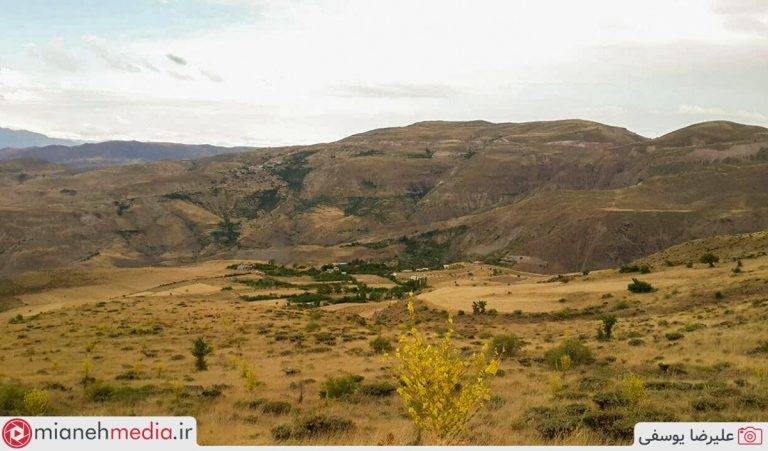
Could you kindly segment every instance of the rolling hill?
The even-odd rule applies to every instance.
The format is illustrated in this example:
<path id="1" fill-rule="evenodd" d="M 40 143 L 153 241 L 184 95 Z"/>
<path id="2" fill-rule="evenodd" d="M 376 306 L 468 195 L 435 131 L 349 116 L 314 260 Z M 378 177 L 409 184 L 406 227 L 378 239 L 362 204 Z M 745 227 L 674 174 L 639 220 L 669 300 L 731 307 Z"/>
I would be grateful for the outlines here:
<path id="1" fill-rule="evenodd" d="M 550 273 L 616 266 L 688 240 L 768 229 L 768 129 L 723 122 L 698 124 L 651 140 L 621 128 L 588 121 L 560 121 L 496 124 L 482 121 L 460 122 L 431 121 L 361 133 L 330 144 L 249 150 L 186 161 L 165 161 L 84 171 L 31 159 L 0 162 L 0 273 L 61 266 L 173 264 L 213 258 L 263 258 L 285 263 L 322 263 L 360 258 L 384 260 L 403 267 L 430 267 L 460 259 L 481 259 L 505 263 L 518 269 Z M 111 158 L 95 151 L 100 145 L 89 145 L 95 159 Z"/>

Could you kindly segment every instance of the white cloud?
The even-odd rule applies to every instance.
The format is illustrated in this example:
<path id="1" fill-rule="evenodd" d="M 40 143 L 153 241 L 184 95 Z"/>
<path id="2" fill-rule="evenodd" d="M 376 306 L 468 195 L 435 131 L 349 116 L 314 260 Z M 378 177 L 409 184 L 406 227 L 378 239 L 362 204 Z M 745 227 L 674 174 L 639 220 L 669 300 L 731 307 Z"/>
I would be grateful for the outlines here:
<path id="1" fill-rule="evenodd" d="M 683 104 L 678 107 L 677 113 L 681 114 L 704 115 L 726 115 L 727 113 L 722 108 L 716 107 L 704 107 L 696 105 L 691 105 Z"/>
<path id="2" fill-rule="evenodd" d="M 728 111 L 720 107 L 705 107 L 696 105 L 680 104 L 676 113 L 685 115 L 708 116 L 715 116 L 721 118 L 726 118 L 746 120 L 751 120 L 764 121 L 768 120 L 768 116 L 765 115 L 759 112 L 745 110 L 741 109 L 736 111 Z"/>
<path id="3" fill-rule="evenodd" d="M 764 0 L 716 0 L 713 5 L 714 11 L 723 16 L 725 26 L 730 29 L 740 33 L 751 33 L 768 37 L 768 3 Z"/>
<path id="4" fill-rule="evenodd" d="M 7 88 L 0 83 L 0 114 L 19 123 L 53 128 L 90 139 L 131 138 L 243 144 L 307 143 L 337 139 L 366 129 L 432 119 L 516 121 L 578 117 L 609 122 L 653 136 L 700 117 L 719 116 L 765 122 L 768 100 L 764 95 L 768 42 L 759 35 L 733 27 L 733 17 L 760 19 L 763 1 L 711 4 L 695 0 L 620 2 L 606 0 L 446 2 L 442 0 L 408 1 L 287 1 L 209 0 L 247 5 L 259 12 L 258 19 L 163 36 L 128 39 L 119 34 L 34 44 L 28 64 L 16 66 L 34 86 Z M 177 7 L 171 0 L 162 8 Z M 15 108 L 6 107 L 13 97 Z"/>

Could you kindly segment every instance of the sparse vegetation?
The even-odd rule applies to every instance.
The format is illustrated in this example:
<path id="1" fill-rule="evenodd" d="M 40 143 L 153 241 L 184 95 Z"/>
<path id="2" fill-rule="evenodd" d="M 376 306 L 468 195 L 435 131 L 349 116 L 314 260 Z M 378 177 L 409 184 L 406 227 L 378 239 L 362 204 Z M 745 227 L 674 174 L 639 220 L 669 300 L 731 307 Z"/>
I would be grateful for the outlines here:
<path id="1" fill-rule="evenodd" d="M 514 439 L 536 437 L 536 443 L 629 444 L 635 422 L 672 419 L 717 421 L 741 416 L 760 419 L 768 402 L 768 372 L 760 362 L 768 347 L 751 329 L 759 327 L 766 301 L 767 256 L 743 262 L 744 276 L 732 277 L 738 260 L 728 267 L 708 269 L 702 263 L 688 270 L 659 263 L 654 267 L 652 296 L 620 292 L 629 277 L 615 271 L 594 271 L 585 277 L 567 274 L 560 278 L 522 275 L 487 263 L 458 265 L 429 272 L 429 287 L 418 272 L 394 275 L 396 262 L 355 261 L 316 268 L 268 263 L 228 262 L 223 273 L 155 288 L 150 293 L 37 314 L 8 314 L 0 326 L 7 341 L 5 377 L 0 377 L 0 415 L 118 413 L 129 411 L 140 415 L 191 414 L 212 425 L 227 417 L 234 433 L 225 442 L 269 444 L 416 443 L 476 443 L 478 430 L 489 444 L 502 444 Z M 410 360 L 414 373 L 403 372 L 402 340 L 397 347 L 390 337 L 404 324 L 416 327 L 422 343 Z M 187 349 L 198 338 L 217 349 L 203 358 L 209 372 L 194 373 L 198 358 Z M 417 384 L 407 385 L 402 374 L 414 374 L 410 381 L 429 381 L 424 397 L 403 398 L 397 390 L 416 393 Z M 395 293 L 422 292 L 413 300 L 412 317 Z M 497 359 L 495 375 L 484 373 L 482 386 L 474 386 L 475 375 Z M 730 343 L 732 354 L 709 353 L 720 342 Z M 431 413 L 440 402 L 449 405 L 450 417 Z M 455 324 L 446 325 L 449 311 L 475 313 L 456 316 Z M 200 438 L 207 443 L 223 443 L 203 430 Z M 452 352 L 440 358 L 445 338 L 450 340 Z M 675 415 L 661 406 L 675 398 Z M 408 327 L 402 333 L 407 344 L 415 343 Z M 477 305 L 479 297 L 500 310 Z M 497 422 L 500 414 L 506 419 L 488 430 L 488 421 Z M 291 296 L 307 302 L 276 301 Z M 483 292 L 473 297 L 465 294 L 481 287 Z M 67 347 L 56 347 L 66 333 Z M 486 366 L 476 363 L 481 352 Z"/>

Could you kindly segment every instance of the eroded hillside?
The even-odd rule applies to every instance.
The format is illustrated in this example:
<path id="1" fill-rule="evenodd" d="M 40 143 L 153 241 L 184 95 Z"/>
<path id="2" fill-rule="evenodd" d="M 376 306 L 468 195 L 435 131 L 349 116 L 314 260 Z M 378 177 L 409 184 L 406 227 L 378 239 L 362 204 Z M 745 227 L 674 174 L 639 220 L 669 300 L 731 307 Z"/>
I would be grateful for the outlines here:
<path id="1" fill-rule="evenodd" d="M 680 242 L 719 234 L 749 232 L 768 228 L 768 130 L 724 122 L 697 124 L 651 141 L 624 129 L 582 120 L 513 124 L 494 124 L 486 122 L 422 122 L 406 127 L 375 130 L 328 144 L 268 149 L 189 161 L 163 162 L 85 171 L 28 160 L 16 160 L 0 164 L 0 269 L 3 273 L 76 264 L 142 265 L 212 258 L 262 258 L 285 262 L 319 263 L 356 258 L 398 260 L 402 266 L 433 266 L 461 258 L 500 259 L 521 269 L 550 272 L 599 268 L 624 263 Z"/>

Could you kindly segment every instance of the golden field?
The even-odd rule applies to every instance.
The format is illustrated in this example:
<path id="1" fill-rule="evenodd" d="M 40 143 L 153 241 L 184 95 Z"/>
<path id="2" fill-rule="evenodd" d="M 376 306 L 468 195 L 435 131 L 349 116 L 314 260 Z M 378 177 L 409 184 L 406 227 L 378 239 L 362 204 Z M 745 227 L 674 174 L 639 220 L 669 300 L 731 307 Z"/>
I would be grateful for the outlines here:
<path id="1" fill-rule="evenodd" d="M 198 419 L 198 437 L 201 444 L 426 444 L 439 442 L 428 434 L 419 439 L 397 393 L 393 356 L 374 351 L 369 341 L 381 336 L 394 345 L 407 328 L 406 299 L 301 308 L 281 300 L 245 301 L 242 296 L 297 294 L 312 280 L 302 276 L 273 278 L 291 286 L 258 289 L 244 282 L 266 278 L 257 271 L 234 271 L 225 267 L 237 262 L 219 261 L 179 268 L 81 269 L 79 281 L 61 289 L 49 285 L 14 295 L 25 305 L 1 312 L 0 408 L 14 409 L 14 397 L 38 388 L 47 394 L 45 413 L 60 415 L 192 415 Z M 417 327 L 436 341 L 445 333 L 448 314 L 453 317 L 456 345 L 465 353 L 477 352 L 497 335 L 515 335 L 526 343 L 515 355 L 504 357 L 499 372 L 491 383 L 492 397 L 472 418 L 468 430 L 454 442 L 470 444 L 623 444 L 631 442 L 631 426 L 637 421 L 685 420 L 700 421 L 767 421 L 768 400 L 768 332 L 765 327 L 768 310 L 768 257 L 759 255 L 740 261 L 720 261 L 713 269 L 702 263 L 652 266 L 650 274 L 623 273 L 613 269 L 552 277 L 484 264 L 462 264 L 459 268 L 418 273 L 427 277 L 428 288 L 411 298 L 416 307 Z M 594 358 L 557 368 L 544 355 L 567 339 L 584 344 Z M 196 371 L 190 349 L 196 337 L 203 337 L 213 348 L 206 371 Z M 358 376 L 349 392 L 340 397 L 320 396 L 329 377 Z M 595 337 L 603 315 L 614 315 L 618 320 L 609 341 Z M 656 291 L 633 294 L 626 289 L 633 277 L 650 283 Z M 625 400 L 630 373 L 643 380 L 635 401 Z M 370 284 L 395 285 L 387 279 L 372 274 L 356 276 Z M 473 312 L 472 302 L 486 300 L 486 313 Z M 295 433 L 280 436 L 280 425 Z M 402 273 L 397 276 L 401 281 L 417 273 Z"/>

